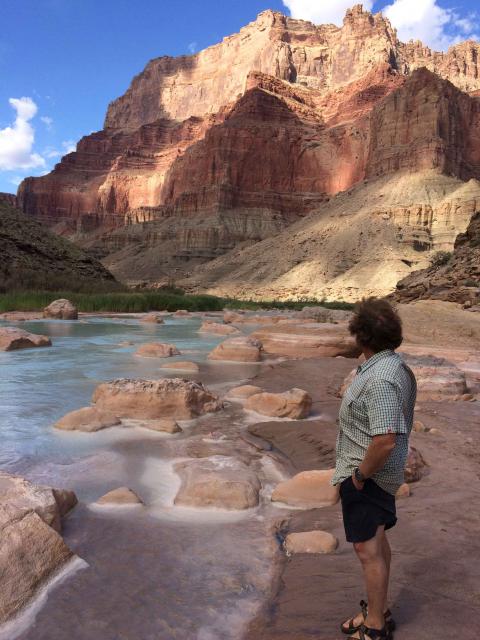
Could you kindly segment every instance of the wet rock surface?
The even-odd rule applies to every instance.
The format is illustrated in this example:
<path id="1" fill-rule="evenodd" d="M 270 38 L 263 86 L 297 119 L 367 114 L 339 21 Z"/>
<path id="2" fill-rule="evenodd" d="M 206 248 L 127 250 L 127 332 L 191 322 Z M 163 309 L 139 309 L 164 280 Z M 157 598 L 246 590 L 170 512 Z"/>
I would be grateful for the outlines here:
<path id="1" fill-rule="evenodd" d="M 55 428 L 68 431 L 75 430 L 89 432 L 93 432 L 110 427 L 119 425 L 122 421 L 111 412 L 101 410 L 96 407 L 85 407 L 69 413 L 55 423 Z"/>
<path id="2" fill-rule="evenodd" d="M 123 506 L 142 505 L 143 503 L 142 499 L 132 490 L 127 487 L 120 487 L 110 491 L 98 499 L 95 504 L 99 505 L 116 506 Z"/>
<path id="3" fill-rule="evenodd" d="M 12 351 L 22 349 L 28 349 L 36 347 L 42 347 L 51 346 L 51 340 L 46 336 L 34 334 L 15 327 L 0 327 L 0 351 Z"/>
<path id="4" fill-rule="evenodd" d="M 74 304 L 68 299 L 59 299 L 54 301 L 44 308 L 43 312 L 44 318 L 49 318 L 65 320 L 74 320 L 78 319 L 78 310 Z"/>
<path id="5" fill-rule="evenodd" d="M 262 343 L 254 337 L 243 337 L 231 338 L 226 340 L 218 345 L 207 357 L 211 360 L 229 361 L 246 362 L 259 362 L 261 358 Z"/>
<path id="6" fill-rule="evenodd" d="M 245 404 L 245 408 L 270 417 L 298 419 L 306 418 L 310 413 L 312 405 L 312 398 L 307 392 L 301 389 L 295 388 L 279 394 L 265 392 L 252 395 L 248 398 Z"/>
<path id="7" fill-rule="evenodd" d="M 222 456 L 217 456 L 212 458 L 179 463 L 175 467 L 176 472 L 180 474 L 182 480 L 182 484 L 175 498 L 175 505 L 194 507 L 213 507 L 221 509 L 238 510 L 248 509 L 258 505 L 259 499 L 260 482 L 256 474 L 243 463 L 235 459 Z"/>
<path id="8" fill-rule="evenodd" d="M 217 397 L 206 389 L 202 384 L 178 378 L 169 379 L 165 378 L 155 381 L 122 379 L 107 383 L 100 384 L 96 389 L 93 396 L 93 401 L 99 409 L 106 410 L 122 417 L 141 419 L 152 419 L 170 417 L 181 419 L 186 419 L 221 409 L 221 404 Z"/>
<path id="9" fill-rule="evenodd" d="M 17 613 L 34 598 L 39 588 L 64 567 L 74 556 L 61 537 L 61 518 L 77 503 L 74 492 L 35 485 L 20 477 L 11 475 L 0 471 L 0 533 L 2 541 L 0 547 L 0 563 L 2 579 L 2 587 L 0 593 L 0 624 L 4 623 Z"/>
<path id="10" fill-rule="evenodd" d="M 136 351 L 135 355 L 143 357 L 150 357 L 165 358 L 180 355 L 180 352 L 175 345 L 168 344 L 164 343 L 147 343 L 140 346 Z"/>
<path id="11" fill-rule="evenodd" d="M 241 334 L 240 330 L 233 326 L 229 324 L 224 324 L 208 321 L 202 322 L 199 332 L 204 333 L 209 333 L 217 335 L 230 335 Z"/>

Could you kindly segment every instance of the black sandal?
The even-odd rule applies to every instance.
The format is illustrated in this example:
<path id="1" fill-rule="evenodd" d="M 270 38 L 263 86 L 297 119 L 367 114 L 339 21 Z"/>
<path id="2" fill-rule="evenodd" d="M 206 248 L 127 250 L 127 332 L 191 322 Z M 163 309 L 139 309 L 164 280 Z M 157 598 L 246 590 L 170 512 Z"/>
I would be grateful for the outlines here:
<path id="1" fill-rule="evenodd" d="M 345 635 L 349 635 L 354 633 L 359 630 L 364 623 L 362 623 L 359 625 L 354 625 L 353 622 L 354 618 L 350 618 L 341 624 L 341 630 Z M 393 633 L 396 628 L 396 624 L 394 620 L 390 608 L 384 613 L 385 619 L 385 627 L 389 633 Z M 360 604 L 362 614 L 365 620 L 368 614 L 368 603 L 361 599 Z M 346 628 L 345 625 L 348 621 L 348 628 Z"/>
<path id="2" fill-rule="evenodd" d="M 381 630 L 370 628 L 362 624 L 358 631 L 359 631 L 360 635 L 358 640 L 391 640 L 393 636 L 389 630 L 388 630 L 386 625 Z"/>
<path id="3" fill-rule="evenodd" d="M 363 623 L 363 622 L 359 625 L 354 625 L 353 622 L 356 616 L 352 617 L 354 618 L 350 618 L 341 624 L 341 632 L 347 635 L 350 635 L 354 633 L 359 630 Z M 360 604 L 361 610 L 364 620 L 366 619 L 368 612 L 368 605 L 366 601 L 362 600 L 361 599 Z M 345 627 L 345 625 L 348 621 L 348 627 Z"/>

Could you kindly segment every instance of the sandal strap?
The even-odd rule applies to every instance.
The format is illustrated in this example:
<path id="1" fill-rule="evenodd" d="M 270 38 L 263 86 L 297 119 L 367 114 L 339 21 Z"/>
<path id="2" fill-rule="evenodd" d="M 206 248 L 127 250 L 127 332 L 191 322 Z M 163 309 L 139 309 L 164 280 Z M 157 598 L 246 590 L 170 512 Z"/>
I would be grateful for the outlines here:
<path id="1" fill-rule="evenodd" d="M 384 627 L 380 630 L 367 627 L 366 625 L 362 625 L 359 630 L 360 634 L 360 640 L 386 640 L 388 637 L 387 629 Z"/>
<path id="2" fill-rule="evenodd" d="M 368 602 L 364 601 L 366 600 L 361 600 L 360 603 L 361 610 L 364 617 L 365 618 L 367 617 L 368 611 Z"/>

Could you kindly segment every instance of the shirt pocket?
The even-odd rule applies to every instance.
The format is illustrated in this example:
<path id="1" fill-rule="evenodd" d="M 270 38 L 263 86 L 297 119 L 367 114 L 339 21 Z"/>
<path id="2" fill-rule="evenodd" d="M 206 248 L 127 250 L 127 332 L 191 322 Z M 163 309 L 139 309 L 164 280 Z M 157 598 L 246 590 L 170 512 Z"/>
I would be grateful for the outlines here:
<path id="1" fill-rule="evenodd" d="M 353 388 L 349 388 L 345 395 L 344 400 L 345 404 L 344 407 L 349 417 L 354 419 L 357 422 L 361 422 L 364 424 L 369 421 L 366 406 L 363 397 L 363 388 L 361 387 Z"/>

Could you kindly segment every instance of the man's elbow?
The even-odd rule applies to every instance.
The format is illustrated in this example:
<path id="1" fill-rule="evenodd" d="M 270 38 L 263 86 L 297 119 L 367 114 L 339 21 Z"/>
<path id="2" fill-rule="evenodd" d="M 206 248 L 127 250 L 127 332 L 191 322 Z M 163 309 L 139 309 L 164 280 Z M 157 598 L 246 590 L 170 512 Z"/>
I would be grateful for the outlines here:
<path id="1" fill-rule="evenodd" d="M 396 445 L 396 434 L 386 434 L 388 435 L 379 436 L 374 439 L 376 445 L 383 454 L 388 457 L 394 449 Z"/>

